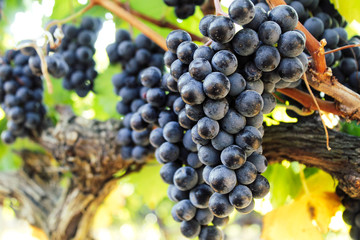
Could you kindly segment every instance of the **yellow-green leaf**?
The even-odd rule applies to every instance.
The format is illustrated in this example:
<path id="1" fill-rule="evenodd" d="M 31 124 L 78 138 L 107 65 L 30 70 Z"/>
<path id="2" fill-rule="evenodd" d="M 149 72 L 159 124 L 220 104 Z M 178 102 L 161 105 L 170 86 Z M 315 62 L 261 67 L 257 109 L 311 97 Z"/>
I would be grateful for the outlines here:
<path id="1" fill-rule="evenodd" d="M 288 205 L 275 209 L 264 216 L 264 227 L 262 237 L 262 239 L 267 240 L 289 239 L 296 240 L 305 240 L 303 239 L 319 240 L 323 239 L 322 234 L 327 232 L 331 218 L 336 212 L 340 204 L 340 200 L 335 193 L 325 192 L 315 192 L 303 195 L 292 203 Z"/>

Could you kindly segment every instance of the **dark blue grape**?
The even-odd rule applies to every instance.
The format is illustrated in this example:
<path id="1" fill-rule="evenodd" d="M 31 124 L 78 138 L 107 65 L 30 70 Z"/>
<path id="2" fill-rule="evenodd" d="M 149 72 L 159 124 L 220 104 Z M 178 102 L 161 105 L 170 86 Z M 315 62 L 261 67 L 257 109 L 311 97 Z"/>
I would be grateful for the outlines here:
<path id="1" fill-rule="evenodd" d="M 208 37 L 208 33 L 209 25 L 215 20 L 216 16 L 214 15 L 208 15 L 204 16 L 201 20 L 199 24 L 199 29 L 202 35 Z"/>
<path id="2" fill-rule="evenodd" d="M 180 150 L 178 146 L 174 144 L 167 142 L 163 142 L 159 148 L 159 155 L 162 161 L 167 162 L 172 162 L 176 161 L 179 156 L 180 152 Z"/>
<path id="3" fill-rule="evenodd" d="M 193 57 L 194 59 L 198 59 L 200 58 L 205 59 L 210 62 L 212 58 L 215 53 L 213 49 L 207 46 L 200 46 L 199 48 L 195 50 Z"/>
<path id="4" fill-rule="evenodd" d="M 173 180 L 175 172 L 181 167 L 181 164 L 176 162 L 169 162 L 162 166 L 162 167 L 160 170 L 160 175 L 164 182 L 168 184 L 173 184 Z"/>
<path id="5" fill-rule="evenodd" d="M 263 106 L 263 99 L 262 99 L 260 94 L 254 91 L 250 90 L 245 90 L 247 91 L 242 92 L 236 100 L 235 106 L 237 111 L 241 114 L 246 117 L 252 117 L 258 114 L 262 110 Z"/>
<path id="6" fill-rule="evenodd" d="M 183 137 L 183 130 L 177 121 L 173 121 L 166 124 L 163 129 L 163 136 L 165 140 L 171 143 L 177 143 L 181 141 Z"/>
<path id="7" fill-rule="evenodd" d="M 15 142 L 16 138 L 11 131 L 5 130 L 7 131 L 3 131 L 1 134 L 1 140 L 6 144 L 11 144 Z"/>
<path id="8" fill-rule="evenodd" d="M 255 204 L 254 200 L 251 201 L 251 202 L 247 207 L 243 208 L 239 209 L 241 208 L 234 208 L 239 212 L 245 214 L 247 214 L 253 211 Z"/>
<path id="9" fill-rule="evenodd" d="M 167 51 L 164 55 L 164 62 L 166 66 L 170 68 L 171 64 L 176 60 L 177 60 L 177 55 L 171 52 L 172 51 Z"/>
<path id="10" fill-rule="evenodd" d="M 226 97 L 230 90 L 230 82 L 228 78 L 222 73 L 218 72 L 213 72 L 206 77 L 203 83 L 203 88 L 206 95 L 210 98 L 215 100 L 220 99 Z"/>
<path id="11" fill-rule="evenodd" d="M 244 25 L 250 23 L 255 16 L 255 8 L 253 3 L 249 0 L 235 0 L 230 4 L 229 9 L 229 17 L 236 23 L 240 25 Z"/>
<path id="12" fill-rule="evenodd" d="M 227 50 L 221 50 L 214 55 L 211 61 L 211 64 L 214 69 L 215 70 L 221 72 L 227 76 L 230 75 L 235 72 L 238 66 L 238 62 L 236 57 L 234 54 Z"/>
<path id="13" fill-rule="evenodd" d="M 197 105 L 202 103 L 205 99 L 205 94 L 203 89 L 203 85 L 201 82 L 195 81 L 190 81 L 190 82 L 182 87 L 180 91 L 180 94 L 184 102 L 190 105 Z M 210 73 L 207 78 L 211 75 Z"/>
<path id="14" fill-rule="evenodd" d="M 193 121 L 197 121 L 201 119 L 201 118 L 205 116 L 202 105 L 192 105 L 186 104 L 185 107 L 185 112 L 188 118 L 192 120 Z"/>
<path id="15" fill-rule="evenodd" d="M 202 167 L 203 165 L 199 159 L 197 153 L 196 153 L 192 152 L 194 153 L 189 153 L 187 157 L 186 163 L 191 167 L 195 168 L 196 169 Z"/>
<path id="16" fill-rule="evenodd" d="M 158 122 L 160 127 L 164 127 L 168 122 L 175 121 L 177 120 L 177 118 L 173 111 L 168 110 L 165 110 L 161 111 L 159 115 Z"/>
<path id="17" fill-rule="evenodd" d="M 214 168 L 210 173 L 209 178 L 210 185 L 212 189 L 216 192 L 223 194 L 226 194 L 232 191 L 236 185 L 237 181 L 235 172 L 232 170 L 223 165 L 219 165 Z"/>
<path id="18" fill-rule="evenodd" d="M 197 152 L 196 143 L 193 142 L 191 134 L 191 130 L 188 130 L 184 135 L 183 139 L 182 141 L 185 148 L 186 149 L 189 151 L 193 152 Z"/>
<path id="19" fill-rule="evenodd" d="M 176 80 L 180 78 L 183 74 L 187 72 L 188 68 L 188 65 L 183 63 L 178 59 L 171 64 L 170 68 L 170 72 L 171 76 L 173 76 Z"/>
<path id="20" fill-rule="evenodd" d="M 223 16 L 216 16 L 214 20 L 209 24 L 208 31 L 208 37 L 212 39 L 214 41 L 221 43 L 226 43 L 231 41 L 231 40 L 234 36 L 235 32 L 235 28 L 234 24 L 231 19 L 228 18 Z"/>
<path id="21" fill-rule="evenodd" d="M 228 199 L 228 196 L 223 194 L 218 193 L 214 193 L 210 198 L 209 203 L 209 207 L 213 214 L 217 217 L 223 218 L 228 216 L 233 212 L 234 208 L 231 204 Z"/>
<path id="22" fill-rule="evenodd" d="M 320 18 L 314 17 L 311 18 L 307 19 L 304 24 L 304 27 L 317 39 L 321 37 L 324 31 L 324 25 Z"/>
<path id="23" fill-rule="evenodd" d="M 254 151 L 260 147 L 262 142 L 262 136 L 258 129 L 254 127 L 250 126 L 246 126 L 243 131 L 242 131 L 237 135 L 236 136 L 235 140 L 236 144 L 246 151 L 246 154 L 248 155 L 249 151 L 250 153 Z"/>
<path id="24" fill-rule="evenodd" d="M 197 80 L 202 81 L 206 76 L 212 72 L 212 68 L 210 63 L 206 59 L 200 58 L 196 59 L 195 59 L 190 63 L 189 68 L 189 72 L 192 77 Z"/>
<path id="25" fill-rule="evenodd" d="M 209 208 L 204 208 L 206 209 L 197 209 L 197 211 L 195 217 L 196 221 L 201 225 L 207 225 L 211 223 L 213 221 L 214 217 L 213 213 L 211 212 Z"/>
<path id="26" fill-rule="evenodd" d="M 175 186 L 179 188 L 180 190 L 185 191 L 189 190 L 196 186 L 198 181 L 198 176 L 196 171 L 191 167 L 185 166 L 186 167 L 182 167 L 177 170 L 174 175 L 174 182 Z"/>
<path id="27" fill-rule="evenodd" d="M 298 22 L 298 16 L 295 10 L 295 9 L 290 6 L 286 5 L 279 5 L 272 9 L 269 13 L 269 20 L 276 22 L 281 28 L 282 32 L 284 32 L 294 30 Z"/>
<path id="28" fill-rule="evenodd" d="M 229 96 L 233 96 L 233 97 L 238 95 L 243 91 L 245 90 L 246 86 L 246 82 L 242 75 L 238 73 L 231 74 L 233 75 L 228 76 L 229 82 L 230 80 L 230 90 L 228 94 Z"/>
<path id="29" fill-rule="evenodd" d="M 234 142 L 234 140 L 233 135 L 226 133 L 228 132 L 223 131 L 219 131 L 218 135 L 213 139 L 211 141 L 212 146 L 217 150 L 220 151 L 229 146 L 233 144 Z"/>
<path id="30" fill-rule="evenodd" d="M 250 188 L 250 189 L 254 198 L 262 198 L 266 196 L 270 189 L 270 185 L 267 179 L 261 175 L 258 175 L 254 182 L 247 186 Z"/>
<path id="31" fill-rule="evenodd" d="M 198 236 L 200 234 L 201 228 L 200 224 L 195 220 L 193 219 L 194 220 L 187 221 L 183 221 L 180 226 L 180 230 L 183 236 L 187 237 L 188 238 L 194 238 Z"/>
<path id="32" fill-rule="evenodd" d="M 195 13 L 195 5 L 193 4 L 183 4 L 175 6 L 175 14 L 178 18 L 183 19 L 185 19 L 191 16 Z"/>
<path id="33" fill-rule="evenodd" d="M 254 61 L 256 67 L 262 71 L 267 72 L 273 71 L 276 67 L 277 68 L 280 63 L 281 58 L 279 52 L 277 48 L 271 46 L 267 46 L 263 45 L 257 49 Z M 279 41 L 279 45 L 280 47 L 280 43 Z"/>
<path id="34" fill-rule="evenodd" d="M 178 203 L 174 205 L 175 212 L 178 218 L 184 221 L 189 221 L 195 217 L 196 212 L 196 208 L 191 204 L 190 200 L 186 199 L 179 201 Z"/>
<path id="35" fill-rule="evenodd" d="M 220 160 L 220 152 L 218 151 L 210 145 L 206 145 L 208 146 L 201 146 L 199 150 L 198 151 L 198 156 L 200 161 L 204 164 L 208 166 L 215 166 L 221 163 Z M 205 178 L 203 179 L 206 181 L 207 181 Z"/>
<path id="36" fill-rule="evenodd" d="M 238 183 L 245 185 L 247 185 L 253 182 L 256 178 L 258 173 L 256 168 L 254 164 L 248 161 L 246 161 L 240 168 L 235 170 L 236 175 Z"/>
<path id="37" fill-rule="evenodd" d="M 169 185 L 168 191 L 168 195 L 171 201 L 178 202 L 185 199 L 189 199 L 189 191 L 182 191 L 178 189 L 175 185 Z"/>
<path id="38" fill-rule="evenodd" d="M 196 49 L 198 48 L 196 44 L 190 41 L 185 41 L 187 42 L 183 42 L 178 46 L 177 51 L 177 57 L 179 60 L 185 64 L 190 64 L 193 59 L 193 56 Z"/>
<path id="39" fill-rule="evenodd" d="M 183 42 L 187 41 L 191 41 L 191 37 L 186 31 L 180 30 L 174 30 L 167 36 L 166 40 L 166 44 L 170 52 L 176 53 L 178 46 Z"/>
<path id="40" fill-rule="evenodd" d="M 261 7 L 256 4 L 255 7 L 255 15 L 253 19 L 247 24 L 242 27 L 246 28 L 250 28 L 256 31 L 257 31 L 260 25 L 267 20 L 268 17 L 266 11 Z"/>
<path id="41" fill-rule="evenodd" d="M 206 184 L 201 184 L 192 189 L 190 192 L 189 198 L 192 204 L 196 207 L 202 209 L 204 209 L 208 207 L 209 200 L 212 194 L 213 194 L 213 190 Z"/>
<path id="42" fill-rule="evenodd" d="M 245 151 L 243 149 L 236 145 L 233 145 L 229 146 L 222 151 L 221 154 L 220 159 L 221 157 L 221 162 L 227 167 L 231 169 L 237 169 L 239 168 L 245 163 L 246 159 Z"/>
<path id="43" fill-rule="evenodd" d="M 248 28 L 244 28 L 236 33 L 234 37 L 231 42 L 233 47 L 234 51 L 241 56 L 248 56 L 252 54 L 256 51 L 259 46 L 260 43 L 258 35 L 254 30 Z"/>

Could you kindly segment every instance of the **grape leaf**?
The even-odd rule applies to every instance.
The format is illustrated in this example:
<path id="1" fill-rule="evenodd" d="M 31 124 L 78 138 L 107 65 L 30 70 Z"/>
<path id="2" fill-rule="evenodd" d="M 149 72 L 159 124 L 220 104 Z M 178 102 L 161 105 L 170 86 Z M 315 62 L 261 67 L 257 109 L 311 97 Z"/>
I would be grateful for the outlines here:
<path id="1" fill-rule="evenodd" d="M 322 234 L 327 232 L 330 221 L 337 211 L 340 205 L 340 199 L 334 192 L 335 185 L 333 180 L 330 175 L 320 170 L 319 172 L 310 176 L 306 181 L 308 187 L 309 193 L 301 192 L 300 194 L 291 204 L 285 205 L 274 210 L 265 215 L 263 220 L 264 226 L 262 236 L 264 240 L 290 239 L 294 240 L 313 239 L 311 240 L 323 239 Z"/>
<path id="2" fill-rule="evenodd" d="M 294 198 L 296 197 L 302 187 L 300 179 L 299 174 L 295 172 L 292 168 L 287 168 L 280 164 L 274 164 L 270 165 L 264 175 L 269 181 L 271 187 L 270 190 L 270 199 L 271 203 L 274 208 L 284 205 L 289 198 L 289 197 Z"/>
<path id="3" fill-rule="evenodd" d="M 356 0 L 349 0 L 345 1 L 335 0 L 331 0 L 335 7 L 339 12 L 348 22 L 353 22 L 351 21 L 355 20 L 360 22 L 360 1 Z"/>
<path id="4" fill-rule="evenodd" d="M 160 201 L 167 196 L 167 187 L 168 185 L 164 183 L 159 175 L 159 172 L 162 166 L 156 162 L 153 162 L 148 164 L 142 168 L 141 173 L 132 173 L 129 177 L 125 178 L 135 186 L 135 192 L 142 197 L 142 201 L 151 209 L 154 209 Z"/>
<path id="5" fill-rule="evenodd" d="M 305 239 L 320 240 L 322 239 L 322 233 L 326 233 L 332 216 L 336 213 L 340 204 L 340 201 L 338 197 L 335 193 L 325 192 L 314 192 L 309 194 L 303 195 L 292 203 L 276 209 L 266 214 L 263 220 L 264 224 L 262 238 L 266 240 L 284 239 L 301 240 Z"/>

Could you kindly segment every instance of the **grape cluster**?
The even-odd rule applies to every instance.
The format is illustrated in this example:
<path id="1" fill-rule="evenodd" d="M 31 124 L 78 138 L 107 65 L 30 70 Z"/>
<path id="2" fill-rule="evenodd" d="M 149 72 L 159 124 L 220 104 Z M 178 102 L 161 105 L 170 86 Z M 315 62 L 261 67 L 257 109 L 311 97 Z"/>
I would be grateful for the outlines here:
<path id="1" fill-rule="evenodd" d="M 193 15 L 195 12 L 196 5 L 199 6 L 200 6 L 206 1 L 204 0 L 164 0 L 164 3 L 168 6 L 174 7 L 175 15 L 180 19 L 185 19 Z"/>
<path id="2" fill-rule="evenodd" d="M 360 38 L 357 36 L 348 39 L 348 35 L 344 28 L 348 24 L 345 20 L 328 0 L 310 1 L 300 0 L 302 1 L 287 1 L 287 3 L 295 9 L 299 17 L 299 21 L 303 23 L 305 28 L 318 40 L 325 39 L 327 43 L 325 49 L 327 51 L 352 44 L 360 44 Z M 327 66 L 332 68 L 333 75 L 339 80 L 339 82 L 356 92 L 360 93 L 360 74 L 359 70 L 360 56 L 360 47 L 355 47 L 350 49 L 346 49 L 325 55 L 326 62 Z M 307 91 L 306 86 L 299 86 L 302 90 Z M 316 95 L 320 96 L 319 92 L 312 90 Z M 325 96 L 327 100 L 332 98 Z"/>
<path id="3" fill-rule="evenodd" d="M 360 93 L 360 71 L 359 67 L 360 59 L 360 47 L 355 47 L 350 49 L 345 49 L 331 54 L 335 54 L 340 55 L 339 59 L 331 65 L 327 65 L 332 68 L 333 75 L 335 76 L 340 83 L 358 93 Z M 347 41 L 346 44 L 360 44 L 360 36 L 354 36 Z M 347 39 L 347 34 L 348 33 L 344 32 L 344 39 Z"/>
<path id="4" fill-rule="evenodd" d="M 98 33 L 102 26 L 101 20 L 97 18 L 84 17 L 79 27 L 71 24 L 67 24 L 63 25 L 62 30 L 64 37 L 61 41 L 60 46 L 56 49 L 49 48 L 49 52 L 56 52 L 48 57 L 47 61 L 49 72 L 52 75 L 56 78 L 60 78 L 64 76 L 62 84 L 64 89 L 69 90 L 75 90 L 78 96 L 85 97 L 94 87 L 94 81 L 97 76 L 97 72 L 95 69 L 95 61 L 92 59 L 95 52 L 94 44 L 97 38 Z M 53 34 L 56 31 L 56 26 L 50 30 Z M 63 69 L 67 69 L 65 75 Z M 39 62 L 38 58 L 33 60 Z"/>
<path id="5" fill-rule="evenodd" d="M 308 61 L 306 54 L 304 52 L 306 39 L 304 34 L 300 31 L 294 30 L 298 21 L 298 17 L 296 12 L 292 7 L 284 5 L 276 7 L 267 13 L 262 7 L 254 6 L 251 1 L 242 0 L 240 1 L 234 1 L 229 8 L 229 17 L 208 15 L 203 18 L 200 22 L 200 30 L 203 35 L 208 37 L 214 41 L 211 45 L 213 50 L 218 50 L 231 51 L 238 63 L 239 73 L 241 73 L 247 82 L 247 89 L 259 92 L 260 94 L 264 91 L 271 93 L 277 88 L 293 88 L 297 86 L 301 83 L 301 77 L 307 69 Z M 241 24 L 244 28 L 236 33 L 234 23 Z"/>
<path id="6" fill-rule="evenodd" d="M 190 203 L 186 198 L 175 205 L 172 212 L 175 220 L 182 220 L 182 233 L 188 237 L 194 237 L 200 233 L 200 239 L 204 239 L 197 225 L 202 225 L 196 218 L 198 199 L 191 199 L 191 191 L 199 187 L 196 183 L 199 177 L 195 169 L 203 167 L 202 176 L 206 186 L 213 191 L 207 204 L 201 207 L 208 207 L 211 213 L 218 219 L 226 219 L 234 209 L 242 213 L 250 213 L 254 207 L 254 198 L 262 198 L 269 192 L 269 184 L 266 178 L 261 175 L 267 168 L 267 159 L 262 155 L 263 115 L 271 112 L 275 107 L 276 101 L 272 93 L 276 88 L 295 87 L 301 83 L 301 77 L 307 69 L 308 63 L 307 57 L 304 53 L 306 39 L 303 33 L 294 29 L 298 22 L 297 12 L 290 6 L 279 6 L 268 12 L 248 0 L 234 0 L 229 8 L 229 17 L 208 15 L 201 20 L 199 28 L 202 34 L 213 40 L 210 46 L 197 46 L 186 32 L 179 30 L 171 32 L 167 38 L 167 46 L 169 50 L 164 56 L 165 64 L 170 68 L 170 74 L 165 81 L 170 91 L 180 94 L 182 100 L 181 105 L 174 105 L 173 109 L 178 115 L 178 123 L 184 130 L 183 142 L 191 137 L 192 142 L 196 143 L 196 147 L 186 160 L 172 158 L 166 159 L 167 154 L 161 152 L 173 152 L 181 143 L 168 139 L 172 128 L 162 130 L 166 148 L 159 145 L 156 156 L 159 161 L 166 162 L 164 172 L 171 175 L 165 181 L 174 185 L 177 191 L 190 191 L 189 197 Z M 195 195 L 205 199 L 211 194 L 204 190 L 204 194 Z M 244 26 L 240 31 L 235 32 L 235 23 Z M 179 161 L 176 167 L 165 168 L 166 165 L 173 166 L 175 161 Z M 220 231 L 216 239 L 223 238 Z M 170 199 L 174 198 L 169 194 Z"/>
<path id="7" fill-rule="evenodd" d="M 352 198 L 349 196 L 344 192 L 337 185 L 336 191 L 337 195 L 341 198 L 341 201 L 344 207 L 345 207 L 345 211 L 343 213 L 343 219 L 345 223 L 351 226 L 350 233 L 351 238 L 355 240 L 356 240 L 360 239 L 360 200 Z"/>
<path id="8" fill-rule="evenodd" d="M 43 84 L 41 78 L 33 74 L 29 66 L 29 56 L 22 54 L 20 51 L 8 50 L 3 58 L 1 58 L 0 73 L 0 100 L 1 106 L 5 112 L 8 119 L 7 126 L 7 130 L 2 132 L 1 137 L 2 141 L 7 144 L 13 143 L 17 137 L 35 136 L 39 134 L 43 125 L 46 112 L 45 107 L 42 102 L 43 96 Z"/>
<path id="9" fill-rule="evenodd" d="M 121 148 L 121 152 L 123 159 L 135 160 L 140 162 L 144 160 L 148 154 L 154 152 L 149 142 L 149 136 L 153 126 L 153 122 L 143 121 L 141 117 L 141 110 L 145 108 L 149 110 L 150 105 L 146 103 L 152 92 L 155 98 L 160 90 L 160 88 L 154 89 L 157 84 L 151 85 L 142 84 L 141 79 L 141 73 L 148 67 L 160 75 L 164 67 L 163 58 L 163 51 L 154 43 L 143 34 L 138 35 L 133 43 L 129 32 L 121 29 L 117 31 L 115 43 L 111 44 L 107 47 L 107 51 L 111 64 L 120 63 L 124 71 L 113 76 L 112 81 L 115 89 L 115 93 L 122 98 L 117 104 L 117 112 L 124 116 L 123 121 L 123 126 L 118 133 L 117 141 Z M 161 90 L 161 94 L 166 98 L 165 93 Z M 135 126 L 134 122 L 138 121 Z"/>
<path id="10" fill-rule="evenodd" d="M 337 11 L 332 4 L 328 0 L 314 1 L 288 1 L 290 6 L 294 7 L 298 14 L 300 22 L 303 23 L 304 27 L 318 40 L 325 39 L 327 43 L 325 50 L 327 51 L 343 46 L 347 44 L 347 35 L 344 29 L 347 23 L 341 15 Z M 331 66 L 342 57 L 341 51 L 336 53 L 326 54 L 326 62 L 328 66 Z"/>
<path id="11" fill-rule="evenodd" d="M 141 81 L 143 85 L 149 87 L 147 94 L 147 104 L 139 109 L 139 117 L 131 118 L 131 125 L 134 130 L 139 130 L 139 122 L 153 124 L 158 127 L 152 130 L 149 139 L 152 146 L 156 149 L 155 156 L 159 163 L 163 164 L 160 173 L 161 178 L 169 185 L 168 192 L 169 199 L 177 203 L 172 207 L 172 215 L 175 220 L 181 223 L 181 232 L 185 237 L 192 238 L 199 236 L 200 239 L 209 239 L 210 235 L 216 239 L 222 239 L 222 231 L 216 226 L 220 226 L 228 222 L 228 217 L 215 217 L 208 206 L 211 195 L 214 193 L 210 186 L 206 184 L 203 178 L 203 173 L 205 166 L 199 159 L 197 146 L 192 138 L 191 129 L 197 123 L 186 116 L 185 109 L 186 105 L 178 92 L 173 89 L 176 84 L 172 76 L 168 73 L 161 77 L 161 72 L 157 69 L 150 67 L 142 72 L 141 77 Z M 209 226 L 212 222 L 213 226 Z"/>

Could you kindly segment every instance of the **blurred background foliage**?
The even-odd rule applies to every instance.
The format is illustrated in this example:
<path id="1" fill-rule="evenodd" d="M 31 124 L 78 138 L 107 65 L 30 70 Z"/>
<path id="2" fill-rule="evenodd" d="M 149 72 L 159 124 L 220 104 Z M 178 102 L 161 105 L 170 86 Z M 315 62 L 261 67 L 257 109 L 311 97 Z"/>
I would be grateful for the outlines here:
<path id="1" fill-rule="evenodd" d="M 115 239 L 129 240 L 134 239 L 154 240 L 161 239 L 182 239 L 179 230 L 179 224 L 172 220 L 170 212 L 172 204 L 166 197 L 167 186 L 161 180 L 158 174 L 160 167 L 155 160 L 138 173 L 134 173 L 120 181 L 116 190 L 109 195 L 98 211 L 93 224 L 93 232 L 96 239 L 106 240 Z M 71 105 L 76 114 L 87 118 L 105 120 L 112 118 L 118 119 L 122 117 L 116 113 L 115 107 L 118 97 L 114 94 L 111 82 L 112 75 L 121 71 L 120 66 L 110 66 L 105 50 L 106 46 L 114 41 L 116 29 L 123 28 L 130 29 L 134 37 L 140 32 L 136 29 L 132 29 L 128 24 L 100 7 L 94 7 L 84 15 L 103 18 L 103 27 L 95 44 L 96 50 L 95 59 L 99 75 L 95 82 L 95 93 L 90 93 L 86 98 L 80 98 L 74 93 L 63 90 L 61 80 L 53 79 L 54 93 L 50 94 L 45 90 L 45 103 L 48 108 L 48 115 L 55 123 L 59 117 L 54 109 L 55 105 L 64 104 Z M 271 184 L 271 192 L 265 199 L 256 201 L 256 211 L 248 215 L 235 214 L 231 216 L 230 224 L 225 228 L 227 239 L 238 239 L 249 240 L 260 239 L 262 224 L 262 216 L 272 210 L 293 202 L 304 193 L 301 177 L 302 170 L 310 185 L 321 181 L 321 187 L 313 191 L 327 191 L 334 192 L 336 182 L 328 175 L 314 168 L 307 168 L 297 163 L 291 163 L 285 160 L 282 163 L 271 165 L 265 173 Z M 41 37 L 45 24 L 52 19 L 62 19 L 78 11 L 87 4 L 88 0 L 42 0 L 38 1 L 24 0 L 5 0 L 0 22 L 0 53 L 3 54 L 7 49 L 14 48 L 19 41 L 25 39 L 37 39 Z M 135 10 L 159 20 L 165 20 L 195 34 L 199 35 L 198 24 L 203 15 L 198 6 L 195 15 L 185 20 L 176 19 L 172 9 L 166 7 L 162 0 L 128 0 L 129 6 Z M 0 239 L 45 239 L 40 231 L 29 226 L 24 222 L 16 219 L 13 209 L 18 205 L 15 199 L 2 199 L 2 205 L 0 219 Z M 22 164 L 21 160 L 13 151 L 24 148 L 42 151 L 40 147 L 25 139 L 21 139 L 11 146 L 6 146 L 0 142 L 0 171 L 10 171 L 18 169 Z M 350 36 L 359 34 L 360 28 L 360 1 L 356 0 L 331 0 L 349 23 L 347 30 Z M 326 239 L 348 239 L 347 233 L 348 228 L 342 220 L 341 213 L 343 209 L 339 207 L 329 223 L 330 231 L 322 236 Z M 351 123 L 341 122 L 335 116 L 325 116 L 329 126 L 353 135 L 360 136 L 360 127 L 355 122 Z M 264 121 L 268 125 L 278 124 L 282 122 L 296 122 L 297 120 L 286 115 L 285 106 L 279 106 L 273 113 L 266 116 Z M 161 28 L 146 22 L 153 29 L 165 37 L 172 30 Z M 6 125 L 6 121 L 3 111 L 0 109 L 0 132 Z M 222 1 L 225 8 L 230 4 L 231 0 Z M 79 18 L 72 23 L 80 23 Z"/>

